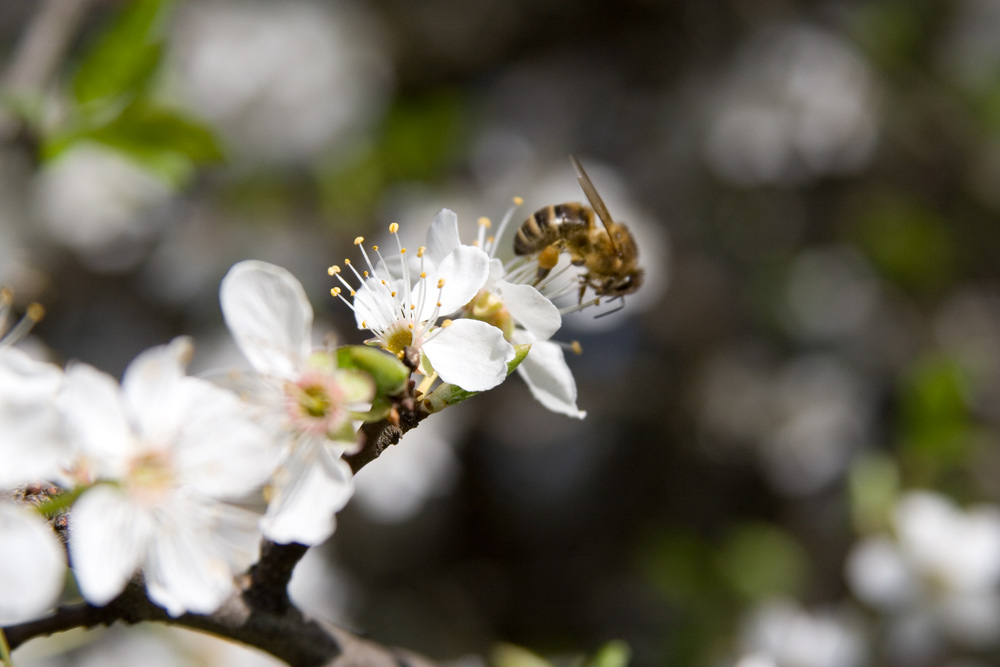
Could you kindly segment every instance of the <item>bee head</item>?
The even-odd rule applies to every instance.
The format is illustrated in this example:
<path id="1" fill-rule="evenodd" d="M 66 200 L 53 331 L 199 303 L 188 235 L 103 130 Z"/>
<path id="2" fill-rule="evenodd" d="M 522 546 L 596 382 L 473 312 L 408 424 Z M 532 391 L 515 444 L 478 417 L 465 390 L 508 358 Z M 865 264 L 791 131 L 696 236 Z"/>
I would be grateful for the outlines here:
<path id="1" fill-rule="evenodd" d="M 611 284 L 608 289 L 608 295 L 612 297 L 618 297 L 634 293 L 639 289 L 643 282 L 644 278 L 644 271 L 638 267 L 633 270 L 616 278 Z"/>

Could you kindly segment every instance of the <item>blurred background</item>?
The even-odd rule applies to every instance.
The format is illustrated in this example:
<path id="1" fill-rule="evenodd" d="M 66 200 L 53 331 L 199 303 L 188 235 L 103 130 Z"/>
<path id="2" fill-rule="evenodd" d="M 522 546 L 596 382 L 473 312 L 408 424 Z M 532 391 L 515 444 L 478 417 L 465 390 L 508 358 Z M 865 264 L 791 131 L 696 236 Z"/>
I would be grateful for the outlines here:
<path id="1" fill-rule="evenodd" d="M 292 583 L 302 606 L 386 644 L 400 645 L 457 666 L 573 664 L 584 655 L 633 664 L 754 667 L 985 666 L 1000 662 L 1000 156 L 1000 4 L 992 0 L 721 0 L 330 1 L 2 0 L 0 4 L 0 282 L 14 289 L 18 309 L 38 300 L 48 312 L 26 344 L 59 363 L 78 358 L 118 375 L 138 352 L 182 334 L 195 336 L 199 372 L 241 364 L 218 312 L 218 282 L 234 262 L 252 257 L 283 265 L 304 282 L 317 314 L 317 337 L 336 330 L 342 342 L 362 342 L 349 310 L 330 296 L 326 267 L 354 254 L 354 236 L 379 238 L 395 220 L 405 243 L 418 246 L 435 211 L 452 207 L 471 242 L 478 216 L 500 219 L 515 195 L 525 199 L 515 221 L 548 204 L 582 199 L 568 155 L 580 157 L 613 214 L 634 230 L 648 281 L 620 312 L 597 320 L 590 309 L 567 317 L 557 339 L 582 342 L 583 355 L 570 357 L 585 421 L 546 412 L 519 379 L 429 419 L 357 476 L 358 490 L 330 542 L 313 552 Z M 21 665 L 130 664 L 134 655 L 168 664 L 263 664 L 263 658 L 151 629 L 70 634 L 20 650 Z"/>

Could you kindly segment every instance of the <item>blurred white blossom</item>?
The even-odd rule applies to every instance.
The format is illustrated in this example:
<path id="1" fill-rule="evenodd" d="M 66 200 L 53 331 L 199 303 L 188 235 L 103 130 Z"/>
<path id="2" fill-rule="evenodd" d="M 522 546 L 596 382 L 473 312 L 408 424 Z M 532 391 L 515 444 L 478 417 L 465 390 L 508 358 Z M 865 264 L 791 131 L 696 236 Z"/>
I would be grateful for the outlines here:
<path id="1" fill-rule="evenodd" d="M 752 35 L 736 55 L 735 63 L 714 100 L 705 150 L 708 162 L 721 177 L 741 185 L 802 182 L 821 175 L 851 172 L 863 167 L 872 154 L 877 138 L 878 87 L 874 75 L 861 54 L 837 34 L 803 24 L 769 25 Z"/>
<path id="2" fill-rule="evenodd" d="M 49 163 L 39 173 L 34 194 L 37 213 L 46 226 L 51 239 L 56 243 L 70 248 L 92 269 L 100 271 L 115 271 L 129 268 L 141 259 L 145 244 L 156 230 L 158 222 L 154 209 L 168 201 L 174 192 L 167 183 L 119 152 L 91 142 L 80 142 Z"/>
<path id="3" fill-rule="evenodd" d="M 913 491 L 902 496 L 895 507 L 890 534 L 870 536 L 859 542 L 850 553 L 846 565 L 847 579 L 857 597 L 892 617 L 890 649 L 904 656 L 923 656 L 935 650 L 939 642 L 948 638 L 966 646 L 977 647 L 995 644 L 1000 634 L 1000 509 L 991 504 L 962 509 L 946 496 L 927 491 Z"/>
<path id="4" fill-rule="evenodd" d="M 84 474 L 95 482 L 73 505 L 70 526 L 70 552 L 80 590 L 90 603 L 103 606 L 121 592 L 136 570 L 142 568 L 149 597 L 172 615 L 213 612 L 234 588 L 234 575 L 246 569 L 257 558 L 260 539 L 256 515 L 233 504 L 265 484 L 274 466 L 265 432 L 252 422 L 243 405 L 233 393 L 183 373 L 192 348 L 186 339 L 176 339 L 173 343 L 143 352 L 129 365 L 121 385 L 108 375 L 82 363 L 69 367 L 60 397 L 69 436 L 80 453 Z"/>
<path id="5" fill-rule="evenodd" d="M 279 2 L 222 1 L 186 3 L 172 31 L 171 58 L 177 93 L 191 108 L 215 125 L 236 155 L 252 160 L 290 161 L 310 159 L 340 139 L 357 140 L 357 134 L 379 118 L 391 88 L 392 73 L 376 21 L 358 6 L 339 2 Z"/>
<path id="6" fill-rule="evenodd" d="M 842 610 L 827 609 L 808 612 L 791 601 L 776 599 L 759 604 L 744 622 L 741 638 L 742 658 L 735 663 L 735 667 L 859 667 L 865 663 L 866 650 L 858 621 Z"/>
<path id="7" fill-rule="evenodd" d="M 278 466 L 273 478 L 267 512 L 260 525 L 267 538 L 280 543 L 296 542 L 313 546 L 325 540 L 335 531 L 335 513 L 344 507 L 353 493 L 352 471 L 341 455 L 356 448 L 357 440 L 351 412 L 367 410 L 374 395 L 374 383 L 360 372 L 337 369 L 336 360 L 328 351 L 314 351 L 311 342 L 312 308 L 299 281 L 285 269 L 265 262 L 249 260 L 233 265 L 220 286 L 220 301 L 225 321 L 236 343 L 256 372 L 243 379 L 242 394 L 256 407 L 275 443 Z"/>
<path id="8" fill-rule="evenodd" d="M 47 522 L 31 508 L 12 504 L 0 499 L 0 592 L 0 626 L 22 622 L 38 617 L 54 606 L 63 588 L 66 570 L 66 558 L 64 548 Z"/>

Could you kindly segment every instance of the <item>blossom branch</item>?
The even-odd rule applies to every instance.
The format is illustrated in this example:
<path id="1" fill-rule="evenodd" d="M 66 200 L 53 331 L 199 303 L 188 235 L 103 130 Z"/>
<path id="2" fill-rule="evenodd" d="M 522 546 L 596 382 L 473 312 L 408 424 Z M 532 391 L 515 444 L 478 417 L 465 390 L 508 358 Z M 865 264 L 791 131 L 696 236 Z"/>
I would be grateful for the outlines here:
<path id="1" fill-rule="evenodd" d="M 97 607 L 87 604 L 63 607 L 50 616 L 3 629 L 12 650 L 31 639 L 78 627 L 89 628 L 121 621 L 130 624 L 146 621 L 155 621 L 201 631 L 261 649 L 295 667 L 329 667 L 358 664 L 427 667 L 433 663 L 424 658 L 396 649 L 384 647 L 326 622 L 308 618 L 292 605 L 279 613 L 251 606 L 244 596 L 234 595 L 212 614 L 204 615 L 187 613 L 175 618 L 149 600 L 141 582 L 132 582 L 122 594 L 105 607 Z"/>

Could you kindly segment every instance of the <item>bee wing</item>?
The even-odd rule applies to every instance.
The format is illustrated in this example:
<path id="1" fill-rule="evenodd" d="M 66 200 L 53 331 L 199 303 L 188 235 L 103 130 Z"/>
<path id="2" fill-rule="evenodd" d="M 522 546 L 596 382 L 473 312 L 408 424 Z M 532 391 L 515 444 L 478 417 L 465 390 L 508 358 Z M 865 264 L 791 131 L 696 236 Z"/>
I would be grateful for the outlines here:
<path id="1" fill-rule="evenodd" d="M 578 180 L 592 207 L 604 225 L 608 233 L 608 237 L 613 247 L 617 253 L 619 251 L 615 245 L 610 226 L 613 220 L 607 208 L 580 162 L 575 156 L 570 155 L 571 160 L 578 175 Z"/>

